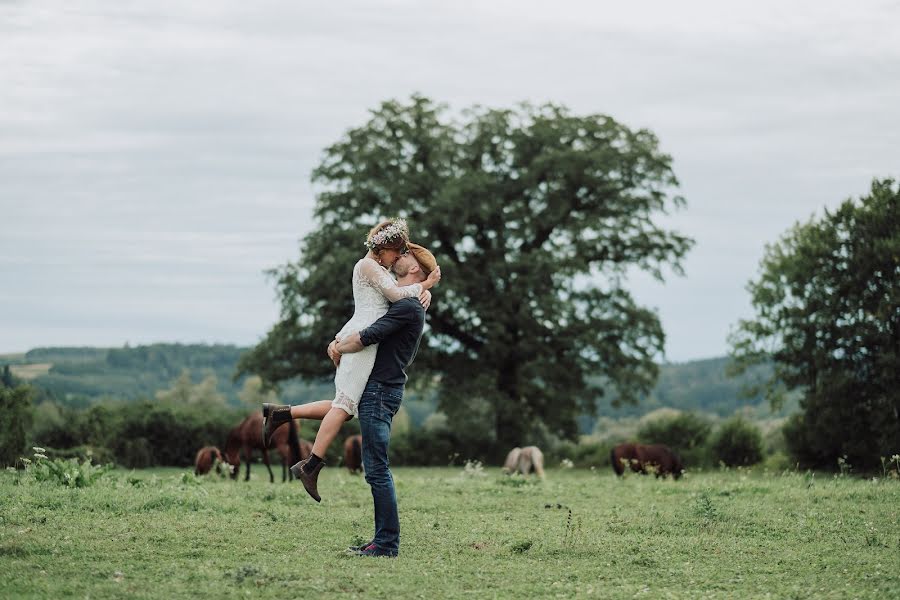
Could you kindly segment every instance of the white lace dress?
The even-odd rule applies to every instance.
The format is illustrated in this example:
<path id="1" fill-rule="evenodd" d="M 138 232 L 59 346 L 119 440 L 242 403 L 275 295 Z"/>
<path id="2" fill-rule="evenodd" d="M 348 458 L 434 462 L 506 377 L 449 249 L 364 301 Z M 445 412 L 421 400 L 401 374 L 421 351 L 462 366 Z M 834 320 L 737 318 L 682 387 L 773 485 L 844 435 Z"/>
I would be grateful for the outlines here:
<path id="1" fill-rule="evenodd" d="M 354 314 L 336 336 L 338 340 L 364 329 L 386 314 L 389 304 L 406 297 L 418 297 L 423 289 L 421 284 L 399 287 L 390 273 L 372 258 L 364 257 L 354 265 L 352 282 L 355 310 Z M 377 345 L 371 345 L 358 352 L 343 355 L 335 376 L 336 395 L 331 405 L 343 410 L 352 416 L 356 416 L 359 402 L 375 362 L 377 351 Z"/>

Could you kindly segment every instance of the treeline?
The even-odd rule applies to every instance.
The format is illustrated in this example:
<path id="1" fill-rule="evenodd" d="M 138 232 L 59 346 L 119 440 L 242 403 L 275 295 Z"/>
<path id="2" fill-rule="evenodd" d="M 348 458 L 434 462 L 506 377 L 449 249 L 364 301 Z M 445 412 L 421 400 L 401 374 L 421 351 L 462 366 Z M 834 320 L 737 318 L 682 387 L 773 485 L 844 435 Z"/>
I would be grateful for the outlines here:
<path id="1" fill-rule="evenodd" d="M 214 376 L 217 390 L 231 407 L 242 406 L 241 393 L 247 377 L 233 379 L 238 360 L 248 349 L 230 345 L 154 344 L 143 346 L 116 348 L 36 348 L 19 357 L 0 358 L 0 364 L 5 362 L 18 367 L 29 364 L 50 364 L 49 372 L 29 380 L 38 390 L 37 403 L 50 399 L 63 406 L 86 407 L 100 399 L 136 400 L 155 397 L 158 391 L 170 388 L 175 380 L 187 372 L 195 384 Z M 738 378 L 730 378 L 726 375 L 727 357 L 661 365 L 659 378 L 651 393 L 641 398 L 639 404 L 616 407 L 614 394 L 602 395 L 597 402 L 597 417 L 638 417 L 663 407 L 713 414 L 724 417 L 749 407 L 759 417 L 770 416 L 769 406 L 760 395 L 744 397 L 743 390 L 749 383 L 769 375 L 770 368 L 762 366 Z M 292 381 L 282 384 L 279 396 L 285 403 L 298 403 L 329 397 L 333 391 L 331 380 Z M 411 391 L 406 400 L 414 425 L 419 426 L 436 410 L 436 396 L 422 397 Z M 586 415 L 579 420 L 581 433 L 591 433 L 597 418 Z M 796 401 L 780 408 L 779 417 L 796 410 Z"/>
<path id="2" fill-rule="evenodd" d="M 49 371 L 28 380 L 37 389 L 38 403 L 48 399 L 66 407 L 85 408 L 100 399 L 136 400 L 155 397 L 158 391 L 170 388 L 175 380 L 187 373 L 195 384 L 214 377 L 217 392 L 224 397 L 226 404 L 236 407 L 242 404 L 240 396 L 247 377 L 233 379 L 238 359 L 247 349 L 231 345 L 212 345 L 154 344 L 142 346 L 117 348 L 39 348 L 31 350 L 21 357 L 0 360 L 21 369 L 28 365 L 50 364 Z M 295 381 L 282 384 L 280 396 L 287 402 L 295 403 L 325 398 L 332 392 L 330 381 L 303 382 Z"/>

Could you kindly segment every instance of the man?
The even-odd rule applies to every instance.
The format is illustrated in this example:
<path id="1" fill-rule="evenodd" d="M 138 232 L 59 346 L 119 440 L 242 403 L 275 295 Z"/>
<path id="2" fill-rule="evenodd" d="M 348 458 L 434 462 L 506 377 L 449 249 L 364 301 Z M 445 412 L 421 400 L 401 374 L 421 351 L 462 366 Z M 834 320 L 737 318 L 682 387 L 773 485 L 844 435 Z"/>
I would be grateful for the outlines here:
<path id="1" fill-rule="evenodd" d="M 359 554 L 373 556 L 397 556 L 399 549 L 399 520 L 393 481 L 388 465 L 388 447 L 392 418 L 399 409 L 407 376 L 405 370 L 414 359 L 422 334 L 425 310 L 418 298 L 406 298 L 393 303 L 386 314 L 369 327 L 346 338 L 340 343 L 333 341 L 328 348 L 328 353 L 337 367 L 343 354 L 357 352 L 372 344 L 379 344 L 374 365 L 358 407 L 362 438 L 363 463 L 367 482 L 371 485 L 375 509 L 375 537 L 372 542 L 349 549 Z M 293 418 L 322 419 L 330 408 L 331 401 L 320 401 L 303 405 L 285 406 L 264 404 L 263 440 L 265 444 L 279 426 Z M 427 249 L 409 242 L 407 252 L 397 259 L 393 267 L 400 286 L 422 283 L 437 266 L 434 256 Z M 308 493 L 318 501 L 317 478 L 325 462 L 313 454 L 290 470 L 303 484 Z"/>
<path id="2" fill-rule="evenodd" d="M 368 345 L 379 344 L 376 360 L 358 407 L 359 419 L 362 437 L 362 453 L 366 479 L 372 490 L 374 507 L 375 535 L 371 543 L 350 549 L 357 554 L 367 556 L 397 556 L 399 552 L 399 519 L 396 496 L 388 459 L 388 449 L 392 419 L 400 407 L 407 378 L 406 369 L 415 357 L 423 332 L 425 310 L 417 298 L 406 298 L 393 303 L 386 314 L 366 329 L 347 337 L 341 342 L 332 342 L 327 351 L 337 365 L 342 354 L 357 352 Z M 408 251 L 394 263 L 394 271 L 398 278 L 398 285 L 403 286 L 421 282 L 437 267 L 435 258 L 428 250 L 410 242 Z"/>

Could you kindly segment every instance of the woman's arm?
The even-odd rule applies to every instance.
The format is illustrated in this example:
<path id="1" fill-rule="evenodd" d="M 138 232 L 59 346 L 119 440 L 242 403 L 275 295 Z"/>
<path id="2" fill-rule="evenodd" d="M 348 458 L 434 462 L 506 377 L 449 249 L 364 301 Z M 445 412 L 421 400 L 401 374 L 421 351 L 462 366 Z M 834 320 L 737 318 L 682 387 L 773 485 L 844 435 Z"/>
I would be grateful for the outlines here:
<path id="1" fill-rule="evenodd" d="M 401 287 L 397 285 L 396 281 L 381 267 L 374 260 L 364 260 L 360 268 L 360 273 L 372 285 L 381 292 L 385 299 L 392 303 L 404 298 L 411 297 L 418 297 L 426 287 L 419 283 Z"/>

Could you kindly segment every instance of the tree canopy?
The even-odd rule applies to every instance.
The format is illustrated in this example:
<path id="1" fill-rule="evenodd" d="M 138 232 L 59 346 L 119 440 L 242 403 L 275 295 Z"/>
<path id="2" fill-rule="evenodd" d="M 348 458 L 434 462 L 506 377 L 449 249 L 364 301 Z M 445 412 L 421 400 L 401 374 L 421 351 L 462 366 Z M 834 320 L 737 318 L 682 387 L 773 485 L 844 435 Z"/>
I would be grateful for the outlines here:
<path id="1" fill-rule="evenodd" d="M 788 424 L 787 441 L 795 455 L 810 466 L 835 466 L 838 456 L 854 465 L 875 466 L 881 456 L 889 456 L 900 448 L 900 191 L 893 180 L 874 181 L 869 194 L 857 202 L 848 199 L 833 211 L 825 211 L 824 217 L 796 225 L 777 242 L 767 247 L 758 278 L 747 285 L 756 316 L 740 322 L 730 341 L 737 371 L 772 358 L 774 370 L 763 386 L 772 404 L 777 407 L 788 390 L 802 391 L 801 414 Z"/>
<path id="2" fill-rule="evenodd" d="M 368 122 L 349 131 L 327 150 L 312 179 L 320 187 L 315 208 L 316 228 L 302 240 L 299 259 L 272 270 L 281 304 L 280 318 L 260 344 L 240 360 L 240 373 L 256 373 L 272 384 L 297 376 L 325 376 L 333 369 L 323 350 L 354 309 L 349 276 L 354 262 L 363 255 L 365 232 L 385 216 L 400 216 L 409 220 L 412 240 L 432 250 L 444 273 L 428 315 L 429 333 L 412 370 L 418 384 L 438 387 L 440 407 L 456 430 L 498 442 L 500 447 L 525 444 L 538 430 L 573 437 L 578 413 L 591 412 L 603 388 L 613 388 L 620 402 L 632 402 L 651 389 L 658 371 L 653 359 L 663 351 L 664 334 L 655 311 L 638 305 L 626 288 L 626 274 L 638 268 L 662 279 L 666 268 L 677 271 L 693 240 L 657 225 L 654 219 L 683 204 L 669 156 L 659 151 L 657 138 L 648 130 L 632 130 L 605 115 L 576 116 L 560 105 L 522 105 L 512 109 L 471 108 L 454 119 L 445 107 L 418 95 L 406 103 L 389 100 L 373 111 Z"/>

